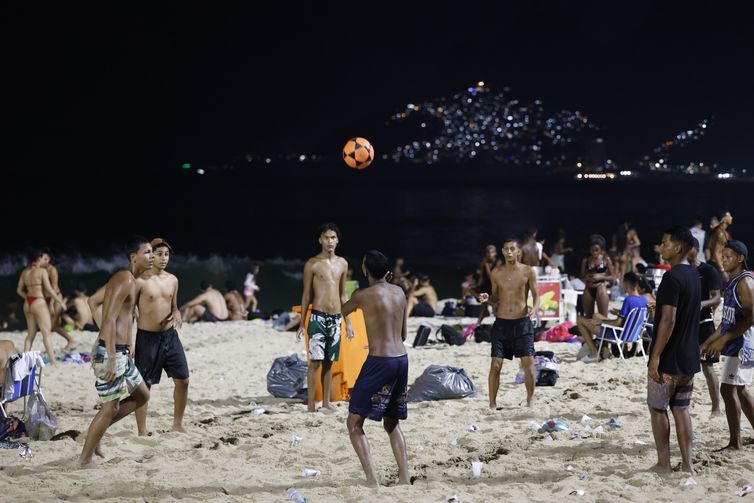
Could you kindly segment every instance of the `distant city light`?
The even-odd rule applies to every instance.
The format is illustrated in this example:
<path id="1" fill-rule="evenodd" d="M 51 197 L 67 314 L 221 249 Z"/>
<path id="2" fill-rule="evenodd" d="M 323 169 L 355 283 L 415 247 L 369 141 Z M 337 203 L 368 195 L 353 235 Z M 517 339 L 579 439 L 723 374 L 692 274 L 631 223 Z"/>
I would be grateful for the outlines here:
<path id="1" fill-rule="evenodd" d="M 197 172 L 200 176 L 201 175 L 205 174 L 205 170 L 201 168 L 199 168 L 198 170 L 197 168 Z"/>
<path id="2" fill-rule="evenodd" d="M 189 169 L 191 168 L 191 164 L 189 163 L 184 163 L 181 165 L 182 169 Z"/>
<path id="3" fill-rule="evenodd" d="M 632 175 L 632 171 L 628 170 L 622 170 L 624 171 L 620 171 L 620 175 L 623 176 L 630 176 Z"/>

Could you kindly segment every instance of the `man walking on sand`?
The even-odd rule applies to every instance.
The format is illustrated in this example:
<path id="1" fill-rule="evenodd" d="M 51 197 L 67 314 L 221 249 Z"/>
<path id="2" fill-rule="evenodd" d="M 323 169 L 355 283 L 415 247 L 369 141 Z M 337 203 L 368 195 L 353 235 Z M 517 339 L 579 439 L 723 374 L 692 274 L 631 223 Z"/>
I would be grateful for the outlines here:
<path id="1" fill-rule="evenodd" d="M 722 366 L 720 391 L 725 404 L 726 416 L 729 428 L 729 443 L 722 450 L 739 450 L 743 447 L 740 431 L 740 416 L 742 410 L 754 428 L 754 400 L 745 387 L 751 385 L 754 369 L 739 357 L 750 360 L 752 355 L 741 355 L 744 345 L 744 337 L 749 340 L 748 348 L 754 338 L 754 275 L 747 269 L 748 249 L 741 241 L 729 241 L 721 252 L 721 265 L 730 278 L 724 292 L 724 303 L 721 326 L 701 347 L 700 352 L 712 357 L 722 354 Z"/>
<path id="2" fill-rule="evenodd" d="M 145 239 L 138 237 L 131 239 L 126 248 L 130 262 L 129 268 L 115 273 L 105 286 L 102 322 L 98 341 L 92 355 L 92 365 L 96 378 L 95 386 L 102 402 L 101 408 L 90 424 L 80 458 L 81 466 L 91 464 L 93 453 L 102 456 L 99 448 L 100 440 L 109 426 L 118 421 L 146 403 L 149 398 L 149 392 L 130 356 L 134 309 L 139 292 L 139 286 L 136 278 L 152 267 L 154 258 L 150 243 Z"/>
<path id="3" fill-rule="evenodd" d="M 399 484 L 409 484 L 406 443 L 398 421 L 407 419 L 407 395 L 408 361 L 405 347 L 407 302 L 402 288 L 387 282 L 385 278 L 389 270 L 389 261 L 381 252 L 373 250 L 365 254 L 362 264 L 362 270 L 368 280 L 369 286 L 356 291 L 348 302 L 343 305 L 342 313 L 345 317 L 360 307 L 363 311 L 369 346 L 369 354 L 361 370 L 351 394 L 347 426 L 351 442 L 358 456 L 370 487 L 375 487 L 379 484 L 368 441 L 363 429 L 365 418 L 383 422 L 384 429 L 389 435 L 391 446 L 399 468 Z"/>
<path id="4" fill-rule="evenodd" d="M 694 375 L 701 370 L 699 354 L 699 331 L 701 296 L 701 283 L 698 272 L 687 260 L 688 254 L 695 244 L 693 236 L 687 228 L 675 226 L 664 232 L 660 248 L 661 258 L 671 265 L 670 271 L 666 272 L 657 291 L 656 310 L 648 365 L 647 398 L 658 459 L 657 463 L 649 470 L 658 473 L 667 473 L 671 472 L 669 439 L 670 427 L 667 411 L 669 406 L 673 414 L 682 461 L 681 470 L 693 474 L 692 455 L 693 439 L 692 424 L 688 409 L 692 398 Z"/>
<path id="5" fill-rule="evenodd" d="M 313 289 L 312 309 L 307 328 L 307 334 L 309 338 L 309 364 L 307 374 L 307 403 L 309 412 L 315 412 L 315 398 L 317 373 L 321 368 L 321 378 L 323 398 L 322 408 L 331 410 L 332 362 L 339 359 L 341 332 L 341 307 L 346 301 L 345 290 L 348 268 L 348 263 L 344 258 L 334 255 L 340 238 L 340 231 L 334 223 L 326 223 L 319 228 L 319 241 L 321 252 L 307 261 L 304 268 L 304 287 L 301 303 L 302 315 L 296 340 L 300 341 L 304 331 L 306 314 Z M 349 321 L 346 316 L 346 329 L 349 340 L 353 338 L 353 332 Z"/>
<path id="6" fill-rule="evenodd" d="M 140 289 L 138 301 L 139 315 L 137 326 L 135 353 L 136 365 L 148 388 L 160 382 L 163 369 L 174 382 L 174 410 L 173 431 L 184 432 L 182 422 L 187 400 L 189 381 L 189 370 L 184 349 L 178 335 L 177 329 L 181 328 L 182 320 L 180 311 L 177 306 L 178 280 L 174 275 L 166 271 L 172 249 L 165 239 L 157 238 L 150 241 L 155 257 L 152 267 L 137 279 Z M 136 410 L 136 418 L 139 437 L 148 434 L 146 423 L 148 402 Z"/>
<path id="7" fill-rule="evenodd" d="M 491 333 L 491 366 L 488 380 L 489 388 L 489 407 L 494 411 L 497 407 L 496 401 L 503 359 L 519 358 L 525 373 L 525 383 L 527 394 L 527 408 L 532 406 L 535 383 L 535 371 L 533 359 L 534 351 L 534 331 L 530 317 L 536 314 L 539 308 L 536 274 L 533 268 L 517 261 L 521 250 L 519 241 L 515 238 L 507 238 L 503 244 L 502 252 L 505 260 L 502 266 L 495 268 L 490 275 L 492 289 L 491 293 L 482 293 L 479 298 L 480 302 L 490 302 L 498 306 L 495 320 Z M 527 303 L 529 292 L 533 299 L 533 307 L 529 308 Z"/>

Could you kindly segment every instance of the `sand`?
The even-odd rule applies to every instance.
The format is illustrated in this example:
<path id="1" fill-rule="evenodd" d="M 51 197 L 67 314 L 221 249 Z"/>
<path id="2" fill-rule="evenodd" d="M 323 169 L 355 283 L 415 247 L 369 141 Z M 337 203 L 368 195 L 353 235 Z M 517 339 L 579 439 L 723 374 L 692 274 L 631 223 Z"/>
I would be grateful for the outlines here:
<path id="1" fill-rule="evenodd" d="M 560 379 L 555 387 L 537 388 L 535 409 L 526 410 L 524 385 L 513 385 L 517 365 L 505 362 L 497 411 L 487 410 L 487 378 L 490 344 L 470 342 L 463 346 L 410 350 L 410 383 L 431 363 L 463 367 L 479 389 L 477 398 L 412 404 L 403 427 L 408 445 L 412 487 L 396 487 L 397 471 L 387 439 L 379 423 L 367 422 L 366 429 L 384 486 L 374 491 L 363 486 L 364 476 L 344 428 L 348 404 L 340 402 L 333 414 L 307 414 L 303 404 L 271 397 L 266 390 L 266 374 L 274 357 L 303 351 L 292 333 L 281 334 L 258 322 L 186 325 L 180 332 L 192 371 L 185 434 L 172 432 L 172 382 L 166 378 L 153 388 L 149 416 L 150 437 L 138 438 L 133 416 L 111 427 L 102 442 L 106 457 L 90 469 L 78 469 L 77 462 L 86 428 L 94 415 L 97 398 L 89 365 L 60 364 L 44 370 L 43 390 L 60 423 L 58 431 L 77 430 L 83 433 L 76 439 L 30 443 L 34 458 L 22 459 L 16 450 L 0 450 L 0 489 L 3 501 L 286 501 L 286 488 L 295 487 L 311 502 L 340 501 L 442 502 L 455 495 L 463 502 L 500 501 L 680 501 L 730 501 L 741 484 L 754 482 L 754 461 L 751 430 L 744 418 L 746 448 L 740 453 L 714 453 L 727 439 L 725 418 L 709 419 L 710 400 L 703 376 L 697 375 L 692 414 L 695 430 L 700 437 L 696 444 L 697 486 L 682 486 L 687 475 L 676 473 L 663 477 L 643 471 L 656 461 L 645 402 L 646 371 L 642 358 L 587 365 L 574 360 L 579 345 L 537 343 L 537 348 L 553 350 L 562 360 Z M 561 417 L 577 430 L 585 413 L 595 427 L 615 416 L 624 426 L 599 438 L 569 440 L 569 432 L 555 434 L 551 445 L 544 443 L 545 434 L 526 428 L 529 422 Z M 90 348 L 96 334 L 74 332 L 78 348 Z M 471 461 L 484 461 L 481 477 L 471 478 Z M 0 339 L 10 339 L 22 346 L 23 333 L 2 333 Z M 302 478 L 303 467 L 321 470 L 319 478 Z M 672 431 L 672 463 L 681 461 Z M 248 412 L 258 406 L 269 411 L 256 417 Z M 293 434 L 303 438 L 295 447 L 290 444 Z M 410 341 L 419 323 L 410 321 Z M 581 496 L 569 495 L 578 488 L 586 492 Z M 466 430 L 471 423 L 479 426 L 477 431 Z M 11 412 L 19 413 L 20 405 L 11 406 Z"/>

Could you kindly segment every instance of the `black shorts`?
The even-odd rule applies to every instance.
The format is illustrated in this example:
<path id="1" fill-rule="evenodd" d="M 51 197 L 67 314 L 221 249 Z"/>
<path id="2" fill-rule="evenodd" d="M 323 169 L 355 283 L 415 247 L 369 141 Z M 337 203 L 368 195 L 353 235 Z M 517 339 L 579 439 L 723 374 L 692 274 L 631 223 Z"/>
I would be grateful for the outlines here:
<path id="1" fill-rule="evenodd" d="M 414 307 L 411 316 L 418 317 L 435 317 L 435 311 L 429 304 L 422 300 L 419 300 L 417 304 Z"/>
<path id="2" fill-rule="evenodd" d="M 207 322 L 215 322 L 228 321 L 225 319 L 221 320 L 211 313 L 209 309 L 205 308 L 205 310 L 201 317 L 202 321 Z"/>
<path id="3" fill-rule="evenodd" d="M 494 358 L 500 358 L 509 359 L 533 356 L 535 351 L 534 346 L 534 332 L 532 323 L 529 317 L 512 320 L 503 319 L 498 317 L 493 324 L 491 332 L 491 356 Z"/>
<path id="4" fill-rule="evenodd" d="M 136 342 L 135 363 L 145 382 L 149 386 L 160 383 L 163 368 L 170 378 L 179 379 L 189 379 L 189 370 L 184 349 L 175 328 L 164 332 L 154 332 L 138 329 L 136 336 Z"/>

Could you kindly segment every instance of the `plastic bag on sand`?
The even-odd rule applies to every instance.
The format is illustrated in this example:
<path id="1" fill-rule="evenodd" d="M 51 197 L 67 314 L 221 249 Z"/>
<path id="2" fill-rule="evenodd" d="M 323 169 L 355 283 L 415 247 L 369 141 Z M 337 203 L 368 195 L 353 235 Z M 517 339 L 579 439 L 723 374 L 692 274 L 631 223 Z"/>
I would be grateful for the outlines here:
<path id="1" fill-rule="evenodd" d="M 40 393 L 35 393 L 28 403 L 26 411 L 25 422 L 26 430 L 29 437 L 35 440 L 48 440 L 54 435 L 59 422 Z"/>
<path id="2" fill-rule="evenodd" d="M 306 385 L 307 363 L 299 358 L 297 354 L 291 354 L 293 355 L 280 357 L 275 359 L 267 375 L 267 389 L 269 393 L 278 398 L 293 398 L 302 399 L 306 398 L 307 392 Z"/>
<path id="3" fill-rule="evenodd" d="M 439 365 L 431 365 L 424 370 L 422 375 L 418 377 L 408 392 L 407 400 L 410 402 L 416 402 L 432 400 L 455 399 L 476 396 L 476 390 L 473 383 L 463 369 Z"/>

